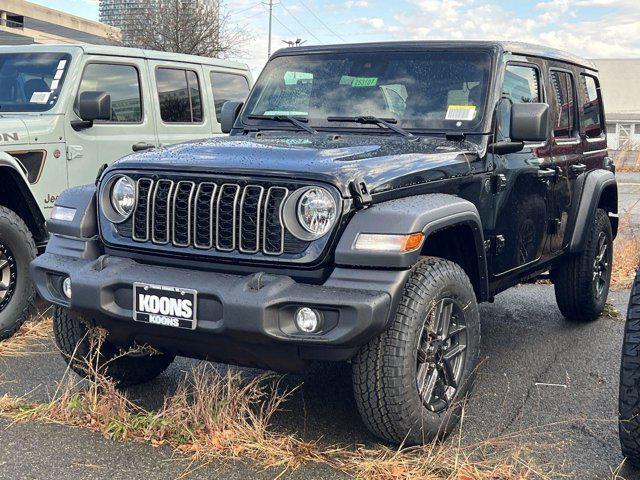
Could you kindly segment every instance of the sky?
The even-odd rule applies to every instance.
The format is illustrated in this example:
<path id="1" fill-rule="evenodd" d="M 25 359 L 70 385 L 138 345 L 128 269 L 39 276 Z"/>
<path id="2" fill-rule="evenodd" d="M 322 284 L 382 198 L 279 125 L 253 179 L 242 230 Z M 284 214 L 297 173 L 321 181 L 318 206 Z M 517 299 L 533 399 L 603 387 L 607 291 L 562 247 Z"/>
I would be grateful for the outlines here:
<path id="1" fill-rule="evenodd" d="M 274 0 L 273 43 L 274 49 L 286 46 L 282 41 L 300 38 L 308 44 L 325 44 L 398 40 L 445 39 L 483 39 L 527 41 L 563 49 L 588 58 L 613 58 L 640 57 L 640 0 L 393 0 Z M 267 0 L 226 0 L 224 7 L 228 13 L 230 22 L 242 26 L 252 37 L 243 47 L 244 53 L 241 57 L 257 75 L 267 59 L 268 15 Z M 98 20 L 98 0 L 31 0 L 31 1 L 94 20 Z"/>

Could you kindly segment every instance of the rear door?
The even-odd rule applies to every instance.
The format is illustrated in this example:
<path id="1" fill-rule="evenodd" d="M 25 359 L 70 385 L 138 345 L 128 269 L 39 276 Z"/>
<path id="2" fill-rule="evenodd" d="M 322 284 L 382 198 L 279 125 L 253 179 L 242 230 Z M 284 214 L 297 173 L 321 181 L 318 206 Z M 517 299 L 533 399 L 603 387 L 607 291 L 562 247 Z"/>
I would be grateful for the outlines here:
<path id="1" fill-rule="evenodd" d="M 208 102 L 203 101 L 203 71 L 200 65 L 150 60 L 149 65 L 152 78 L 152 87 L 154 99 L 154 110 L 157 121 L 157 129 L 160 145 L 169 145 L 197 139 L 208 138 L 213 136 L 214 129 L 217 124 Z"/>
<path id="2" fill-rule="evenodd" d="M 149 81 L 145 59 L 93 56 L 86 61 L 74 102 L 70 107 L 68 118 L 72 120 L 79 120 L 77 112 L 77 102 L 81 93 L 87 91 L 104 91 L 111 95 L 111 118 L 107 121 L 95 121 L 92 127 L 76 131 L 68 121 L 65 128 L 67 142 L 67 166 L 70 186 L 94 182 L 99 167 L 103 164 L 110 163 L 132 152 L 141 145 L 156 146 L 157 142 L 152 104 L 148 89 Z"/>
<path id="3" fill-rule="evenodd" d="M 204 66 L 206 90 L 206 95 L 213 106 L 215 113 L 215 132 L 221 134 L 220 118 L 222 107 L 226 101 L 232 101 L 245 102 L 250 90 L 250 81 L 248 75 L 235 70 Z"/>
<path id="4" fill-rule="evenodd" d="M 578 114 L 577 71 L 574 67 L 556 62 L 553 62 L 549 71 L 550 86 L 552 91 L 551 100 L 552 116 L 552 137 L 551 152 L 558 176 L 554 185 L 554 208 L 550 221 L 550 241 L 551 251 L 555 253 L 560 252 L 570 239 L 566 234 L 572 207 L 577 200 L 574 190 L 577 176 L 586 170 L 583 155 L 583 142 Z"/>

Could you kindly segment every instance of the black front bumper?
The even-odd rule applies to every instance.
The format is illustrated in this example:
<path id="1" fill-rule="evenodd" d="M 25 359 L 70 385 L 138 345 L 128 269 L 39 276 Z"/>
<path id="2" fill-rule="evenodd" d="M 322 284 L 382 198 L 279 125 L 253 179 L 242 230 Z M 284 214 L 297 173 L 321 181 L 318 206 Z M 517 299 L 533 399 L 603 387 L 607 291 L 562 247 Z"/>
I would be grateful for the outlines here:
<path id="1" fill-rule="evenodd" d="M 256 273 L 251 275 L 234 275 L 145 264 L 121 257 L 105 256 L 95 259 L 74 258 L 49 251 L 32 262 L 31 271 L 40 295 L 49 301 L 79 312 L 108 330 L 110 341 L 125 348 L 135 343 L 147 344 L 185 356 L 285 371 L 300 370 L 310 360 L 346 360 L 352 357 L 358 348 L 379 334 L 386 327 L 409 271 L 352 269 L 337 268 L 323 285 L 299 283 L 287 276 Z M 198 291 L 198 322 L 195 330 L 185 330 L 133 321 L 133 282 L 193 289 Z M 325 327 L 319 334 L 303 334 L 295 327 L 294 314 L 300 306 L 308 306 L 320 311 L 325 321 Z M 71 281 L 73 295 L 70 301 L 61 293 L 62 278 L 69 276 Z"/>

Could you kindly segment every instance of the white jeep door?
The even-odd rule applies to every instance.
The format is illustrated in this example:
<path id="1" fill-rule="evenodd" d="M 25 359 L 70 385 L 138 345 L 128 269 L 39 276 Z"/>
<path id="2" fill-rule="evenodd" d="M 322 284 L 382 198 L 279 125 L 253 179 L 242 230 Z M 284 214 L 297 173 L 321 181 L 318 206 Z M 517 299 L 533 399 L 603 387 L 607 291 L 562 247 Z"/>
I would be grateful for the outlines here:
<path id="1" fill-rule="evenodd" d="M 149 93 L 149 72 L 145 59 L 94 56 L 88 58 L 84 66 L 81 78 L 74 102 L 69 106 L 68 117 L 70 121 L 66 124 L 68 178 L 70 186 L 93 182 L 101 165 L 109 164 L 122 157 L 143 149 L 157 146 L 158 142 L 155 127 L 155 118 L 152 97 Z M 77 114 L 77 102 L 81 93 L 88 91 L 100 91 L 108 93 L 111 98 L 111 119 L 106 121 L 95 121 L 92 127 L 79 130 L 73 127 L 73 120 L 80 120 Z"/>
<path id="2" fill-rule="evenodd" d="M 199 139 L 212 137 L 217 125 L 210 103 L 204 95 L 203 71 L 200 65 L 175 62 L 150 60 L 149 64 L 156 115 L 158 137 L 161 145 L 169 145 Z"/>

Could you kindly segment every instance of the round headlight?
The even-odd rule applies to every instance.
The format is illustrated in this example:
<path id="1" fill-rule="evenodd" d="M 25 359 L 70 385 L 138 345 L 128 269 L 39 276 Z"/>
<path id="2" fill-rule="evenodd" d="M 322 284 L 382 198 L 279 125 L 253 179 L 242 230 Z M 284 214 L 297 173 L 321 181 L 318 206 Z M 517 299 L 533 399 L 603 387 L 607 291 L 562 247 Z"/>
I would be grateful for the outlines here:
<path id="1" fill-rule="evenodd" d="M 135 205 L 135 184 L 133 180 L 126 176 L 122 176 L 114 183 L 111 192 L 111 203 L 114 210 L 120 215 L 126 219 L 131 215 Z"/>
<path id="2" fill-rule="evenodd" d="M 321 237 L 327 233 L 332 227 L 336 217 L 336 204 L 334 199 L 330 193 L 323 188 L 317 187 L 308 188 L 300 197 L 297 206 L 297 215 L 300 225 L 310 234 L 316 239 Z"/>

